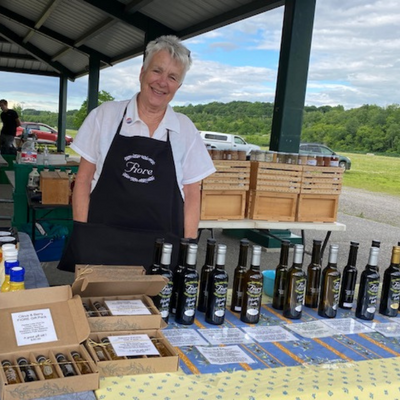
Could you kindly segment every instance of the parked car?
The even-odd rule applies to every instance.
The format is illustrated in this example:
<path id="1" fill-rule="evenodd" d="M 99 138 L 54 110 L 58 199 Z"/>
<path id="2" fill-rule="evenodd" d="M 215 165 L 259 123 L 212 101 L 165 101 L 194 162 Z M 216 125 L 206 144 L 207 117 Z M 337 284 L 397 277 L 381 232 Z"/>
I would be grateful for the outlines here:
<path id="1" fill-rule="evenodd" d="M 200 134 L 206 146 L 212 149 L 221 150 L 231 150 L 246 151 L 246 155 L 249 159 L 251 151 L 256 150 L 260 150 L 259 146 L 247 143 L 242 137 L 237 135 L 217 132 L 205 131 L 200 131 Z"/>
<path id="2" fill-rule="evenodd" d="M 48 125 L 43 123 L 27 122 L 22 122 L 20 127 L 17 128 L 16 136 L 20 137 L 24 135 L 28 135 L 28 133 L 32 133 L 36 138 L 38 144 L 56 145 L 57 143 L 58 132 Z M 67 135 L 65 137 L 65 144 L 69 145 L 73 142 L 73 138 Z"/>
<path id="3" fill-rule="evenodd" d="M 347 170 L 351 169 L 351 160 L 347 157 L 342 155 L 338 155 L 338 154 L 328 147 L 322 144 L 316 143 L 301 143 L 299 150 L 300 154 L 333 155 L 337 155 L 339 159 L 339 166 Z"/>

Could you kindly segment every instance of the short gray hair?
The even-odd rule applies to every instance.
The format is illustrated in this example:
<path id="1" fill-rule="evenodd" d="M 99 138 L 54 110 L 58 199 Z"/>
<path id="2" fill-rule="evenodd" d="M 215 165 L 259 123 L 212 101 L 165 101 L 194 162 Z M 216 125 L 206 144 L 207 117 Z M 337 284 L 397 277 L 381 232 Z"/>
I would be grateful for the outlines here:
<path id="1" fill-rule="evenodd" d="M 164 35 L 148 43 L 145 52 L 145 58 L 143 64 L 143 69 L 146 70 L 154 54 L 160 51 L 167 51 L 171 57 L 181 63 L 184 67 L 182 80 L 182 82 L 184 78 L 192 63 L 191 54 L 189 50 L 183 45 L 178 37 L 173 35 Z"/>

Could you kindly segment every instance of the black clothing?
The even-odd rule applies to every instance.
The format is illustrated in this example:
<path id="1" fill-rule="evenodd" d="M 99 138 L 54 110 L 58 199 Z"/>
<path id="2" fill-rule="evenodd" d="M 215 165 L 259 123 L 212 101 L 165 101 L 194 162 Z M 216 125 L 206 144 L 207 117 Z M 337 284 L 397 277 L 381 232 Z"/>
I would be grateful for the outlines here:
<path id="1" fill-rule="evenodd" d="M 3 135 L 11 135 L 15 137 L 16 135 L 17 122 L 16 121 L 19 117 L 16 111 L 11 109 L 6 110 L 8 111 L 3 111 L 1 114 L 1 119 L 3 123 L 3 127 L 1 133 Z"/>

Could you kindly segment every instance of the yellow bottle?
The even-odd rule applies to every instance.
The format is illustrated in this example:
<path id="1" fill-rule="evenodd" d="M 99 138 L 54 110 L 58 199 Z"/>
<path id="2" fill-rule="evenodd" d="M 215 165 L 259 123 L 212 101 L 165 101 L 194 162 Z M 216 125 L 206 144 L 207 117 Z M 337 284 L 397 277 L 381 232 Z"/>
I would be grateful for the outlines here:
<path id="1" fill-rule="evenodd" d="M 0 291 L 3 292 L 9 292 L 10 290 L 10 272 L 11 268 L 20 266 L 18 261 L 6 261 L 5 264 L 5 278 L 2 285 L 1 286 Z"/>
<path id="2" fill-rule="evenodd" d="M 23 290 L 25 289 L 24 282 L 25 269 L 23 267 L 20 266 L 11 268 L 10 273 L 10 292 L 16 291 Z"/>

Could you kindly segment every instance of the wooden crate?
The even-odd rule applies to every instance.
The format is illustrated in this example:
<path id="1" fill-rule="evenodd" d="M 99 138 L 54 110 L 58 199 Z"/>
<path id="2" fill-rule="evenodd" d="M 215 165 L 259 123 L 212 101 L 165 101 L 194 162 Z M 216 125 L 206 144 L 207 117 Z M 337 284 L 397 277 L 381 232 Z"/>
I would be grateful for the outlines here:
<path id="1" fill-rule="evenodd" d="M 298 194 L 294 193 L 259 191 L 250 190 L 248 193 L 247 208 L 247 213 L 246 211 L 247 218 L 257 220 L 282 221 L 295 221 L 297 205 Z"/>
<path id="2" fill-rule="evenodd" d="M 250 177 L 250 161 L 242 161 L 214 160 L 214 165 L 217 171 L 213 174 L 202 181 L 202 190 L 231 190 L 240 191 L 249 189 Z"/>
<path id="3" fill-rule="evenodd" d="M 293 193 L 299 193 L 301 184 L 302 174 L 302 166 L 296 165 L 264 162 L 252 161 L 251 164 L 250 189 L 258 191 L 280 192 Z"/>
<path id="4" fill-rule="evenodd" d="M 70 196 L 70 187 L 68 175 L 66 172 L 46 171 L 42 171 L 40 175 L 40 186 L 42 193 L 42 204 L 61 204 L 65 205 L 69 204 Z"/>
<path id="5" fill-rule="evenodd" d="M 201 197 L 201 220 L 232 220 L 243 219 L 245 215 L 246 197 L 246 190 L 236 191 L 231 190 L 223 191 L 212 190 L 208 191 L 202 190 Z"/>
<path id="6" fill-rule="evenodd" d="M 335 222 L 337 218 L 338 203 L 339 199 L 339 195 L 313 194 L 299 194 L 296 220 L 303 222 Z"/>
<path id="7" fill-rule="evenodd" d="M 301 185 L 301 189 L 300 193 L 305 194 L 324 194 L 339 195 L 341 191 L 342 183 L 343 172 L 343 168 L 337 167 L 323 167 L 307 166 L 307 165 L 303 167 L 303 171 Z"/>

